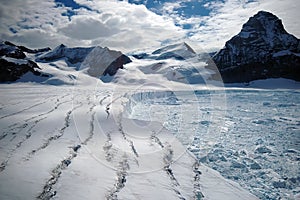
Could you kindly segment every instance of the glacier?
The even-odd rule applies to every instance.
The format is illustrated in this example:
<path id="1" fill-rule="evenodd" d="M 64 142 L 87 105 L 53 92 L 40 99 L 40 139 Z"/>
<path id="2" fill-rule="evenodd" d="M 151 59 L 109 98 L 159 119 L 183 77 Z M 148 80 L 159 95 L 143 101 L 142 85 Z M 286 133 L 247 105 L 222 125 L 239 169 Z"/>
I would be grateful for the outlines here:
<path id="1" fill-rule="evenodd" d="M 2 129 L 0 140 L 1 147 L 0 156 L 1 160 L 0 173 L 0 199 L 133 199 L 251 199 L 258 199 L 235 182 L 225 179 L 216 171 L 199 162 L 176 137 L 156 120 L 151 121 L 130 119 L 124 115 L 132 112 L 127 107 L 132 95 L 138 101 L 137 92 L 131 88 L 119 86 L 118 88 L 109 87 L 99 80 L 84 75 L 78 80 L 85 81 L 87 85 L 61 85 L 57 86 L 28 83 L 2 84 L 0 88 L 2 94 L 0 107 L 1 111 L 0 122 Z M 163 92 L 159 95 L 165 97 L 172 96 L 172 92 Z M 160 96 L 154 95 L 152 99 Z M 173 103 L 178 100 L 173 98 Z"/>
<path id="2" fill-rule="evenodd" d="M 23 75 L 16 82 L 1 84 L 0 123 L 2 130 L 0 137 L 0 199 L 175 199 L 274 199 L 278 197 L 295 199 L 299 197 L 298 177 L 299 149 L 297 145 L 299 137 L 298 120 L 299 82 L 285 79 L 263 80 L 242 84 L 224 84 L 219 80 L 210 79 L 214 71 L 205 67 L 206 55 L 194 55 L 185 43 L 162 49 L 155 56 L 168 56 L 163 60 L 129 57 L 132 62 L 125 64 L 114 76 L 104 77 L 111 80 L 105 81 L 90 76 L 85 65 L 89 58 L 71 67 L 67 57 L 61 57 L 50 61 L 38 60 L 49 53 L 29 54 L 25 52 L 27 59 L 35 60 L 42 72 L 49 75 L 48 77 L 36 76 L 30 72 Z M 279 143 L 284 135 L 287 141 L 295 142 L 294 146 Z M 105 66 L 106 60 L 99 59 L 96 65 L 100 67 Z M 172 55 L 173 51 L 183 53 L 187 58 Z M 275 89 L 281 87 L 290 89 L 272 90 L 260 89 L 266 87 Z M 276 129 L 288 134 L 276 135 Z M 272 113 L 272 108 L 277 109 L 283 113 Z M 266 111 L 271 112 L 263 118 Z M 286 170 L 282 165 L 288 163 Z M 283 171 L 278 171 L 278 167 L 282 167 Z"/>

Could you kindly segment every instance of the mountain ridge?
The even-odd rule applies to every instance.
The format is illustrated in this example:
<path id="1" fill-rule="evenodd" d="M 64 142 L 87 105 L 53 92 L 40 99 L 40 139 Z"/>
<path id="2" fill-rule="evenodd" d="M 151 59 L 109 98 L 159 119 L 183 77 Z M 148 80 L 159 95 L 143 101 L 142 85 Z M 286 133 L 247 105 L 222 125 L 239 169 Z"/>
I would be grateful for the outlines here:
<path id="1" fill-rule="evenodd" d="M 123 69 L 123 65 L 131 62 L 130 58 L 119 51 L 111 50 L 106 47 L 100 47 L 96 46 L 90 47 L 76 47 L 70 48 L 62 44 L 51 50 L 49 47 L 41 49 L 30 49 L 26 47 L 16 45 L 8 41 L 1 41 L 0 46 L 0 61 L 1 65 L 0 68 L 1 71 L 0 82 L 13 82 L 18 80 L 27 73 L 32 73 L 33 77 L 29 81 L 35 81 L 34 77 L 43 76 L 45 79 L 51 77 L 51 74 L 44 73 L 42 68 L 40 68 L 38 63 L 48 63 L 51 65 L 56 66 L 55 61 L 64 60 L 69 68 L 71 67 L 78 71 L 87 68 L 86 73 L 94 77 L 99 78 L 106 75 L 112 76 L 116 73 L 118 69 Z M 36 78 L 37 80 L 41 80 L 40 78 Z"/>

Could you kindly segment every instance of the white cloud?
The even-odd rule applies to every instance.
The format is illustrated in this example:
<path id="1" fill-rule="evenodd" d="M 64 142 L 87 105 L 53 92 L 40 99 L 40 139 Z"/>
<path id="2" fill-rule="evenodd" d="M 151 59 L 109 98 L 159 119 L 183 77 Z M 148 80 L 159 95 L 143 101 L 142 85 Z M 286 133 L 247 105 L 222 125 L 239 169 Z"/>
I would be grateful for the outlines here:
<path id="1" fill-rule="evenodd" d="M 171 39 L 176 40 L 183 38 L 185 36 L 185 32 L 180 28 L 174 25 L 173 20 L 156 14 L 150 11 L 143 5 L 134 5 L 123 2 L 118 2 L 86 1 L 81 0 L 80 3 L 84 4 L 100 12 L 99 16 L 104 24 L 114 30 L 112 34 L 108 37 L 103 37 L 92 41 L 92 44 L 96 45 L 107 46 L 125 51 L 130 51 L 148 47 L 158 48 L 163 40 Z"/>
<path id="2" fill-rule="evenodd" d="M 125 2 L 109 1 L 88 1 L 82 0 L 77 2 L 87 6 L 92 10 L 88 10 L 83 8 L 75 10 L 77 15 L 70 17 L 61 15 L 67 12 L 68 8 L 55 6 L 53 1 L 24 0 L 21 5 L 18 1 L 13 1 L 9 5 L 0 5 L 0 11 L 5 10 L 10 12 L 1 13 L 1 17 L 5 23 L 1 27 L 0 35 L 2 39 L 11 40 L 27 46 L 36 48 L 50 45 L 52 48 L 61 43 L 71 46 L 76 46 L 99 45 L 125 51 L 130 51 L 147 47 L 151 47 L 155 48 L 160 46 L 161 42 L 171 38 L 175 40 L 183 38 L 186 34 L 180 28 L 174 25 L 173 20 L 155 14 L 142 5 L 135 5 Z M 18 32 L 14 34 L 10 32 L 8 28 L 13 28 Z M 10 14 L 11 10 L 14 10 L 14 14 Z"/>
<path id="3" fill-rule="evenodd" d="M 163 41 L 179 41 L 185 38 L 188 31 L 174 25 L 175 22 L 181 24 L 193 24 L 189 37 L 199 46 L 208 51 L 215 50 L 222 48 L 227 40 L 240 31 L 243 23 L 260 10 L 266 10 L 273 13 L 282 19 L 284 25 L 288 31 L 298 37 L 300 36 L 300 30 L 298 27 L 300 1 L 288 0 L 261 0 L 253 1 L 237 0 L 213 1 L 204 5 L 213 11 L 207 16 L 185 18 L 179 14 L 173 11 L 179 8 L 180 3 L 176 2 L 163 5 L 164 12 L 165 16 L 160 16 L 150 11 L 144 5 L 134 5 L 126 2 L 112 1 L 99 1 L 77 0 L 75 1 L 92 9 L 90 10 L 83 8 L 75 10 L 76 14 L 70 18 L 63 15 L 69 8 L 55 6 L 54 0 L 25 0 L 21 1 L 15 0 L 11 0 L 0 5 L 0 16 L 1 20 L 0 29 L 0 35 L 1 39 L 7 40 L 31 47 L 35 48 L 49 46 L 53 48 L 58 44 L 63 43 L 69 46 L 85 46 L 94 45 L 107 46 L 111 48 L 127 52 L 139 49 L 150 48 L 157 48 Z M 12 33 L 8 28 L 13 28 L 17 33 Z"/>
<path id="4" fill-rule="evenodd" d="M 108 37 L 114 34 L 120 30 L 114 30 L 108 25 L 107 25 L 101 21 L 92 17 L 83 15 L 85 16 L 75 16 L 73 17 L 71 22 L 67 24 L 68 25 L 59 29 L 63 34 L 71 38 L 82 40 L 92 40 L 101 37 Z"/>

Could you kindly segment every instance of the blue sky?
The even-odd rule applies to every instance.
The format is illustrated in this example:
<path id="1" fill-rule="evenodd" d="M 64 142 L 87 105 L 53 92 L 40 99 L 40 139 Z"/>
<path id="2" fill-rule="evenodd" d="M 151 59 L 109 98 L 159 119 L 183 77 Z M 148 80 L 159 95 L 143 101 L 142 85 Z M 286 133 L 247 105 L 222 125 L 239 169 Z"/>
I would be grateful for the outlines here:
<path id="1" fill-rule="evenodd" d="M 225 42 L 240 31 L 243 23 L 260 10 L 270 11 L 281 18 L 287 31 L 300 38 L 299 20 L 300 1 L 288 0 L 187 0 L 180 1 L 172 0 L 129 0 L 125 1 L 117 0 L 106 1 L 102 0 L 21 0 L 10 0 L 0 4 L 0 36 L 2 40 L 8 40 L 34 48 L 49 46 L 53 48 L 57 45 L 63 43 L 69 46 L 88 46 L 95 45 L 106 46 L 126 52 L 147 49 L 154 49 L 164 44 L 186 41 L 193 44 L 206 51 L 213 51 L 222 48 Z"/>
<path id="2" fill-rule="evenodd" d="M 208 16 L 211 10 L 204 5 L 211 1 L 207 0 L 204 0 L 200 1 L 196 0 L 188 1 L 184 1 L 164 0 L 159 0 L 155 1 L 151 0 L 128 0 L 129 3 L 140 5 L 141 4 L 145 5 L 148 9 L 156 13 L 161 15 L 164 14 L 164 8 L 163 10 L 164 4 L 168 3 L 172 4 L 173 3 L 179 3 L 181 7 L 176 7 L 172 12 L 176 12 L 183 17 L 187 17 L 188 18 L 194 16 Z"/>

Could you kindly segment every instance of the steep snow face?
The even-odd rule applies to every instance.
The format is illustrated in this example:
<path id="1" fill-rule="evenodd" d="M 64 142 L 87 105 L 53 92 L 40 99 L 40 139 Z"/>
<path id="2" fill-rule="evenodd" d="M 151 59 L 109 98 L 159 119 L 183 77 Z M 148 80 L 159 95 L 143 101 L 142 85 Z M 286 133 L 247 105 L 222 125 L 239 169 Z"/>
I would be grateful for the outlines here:
<path id="1" fill-rule="evenodd" d="M 228 41 L 226 43 L 224 49 L 220 50 L 213 58 L 215 63 L 221 72 L 224 82 L 247 82 L 258 79 L 272 78 L 276 78 L 280 77 L 293 79 L 300 81 L 299 71 L 300 73 L 300 58 L 298 53 L 300 52 L 300 40 L 285 31 L 285 30 L 280 19 L 269 12 L 261 11 L 248 20 L 248 22 L 244 24 L 240 33 Z M 292 53 L 279 56 L 277 54 L 281 51 L 289 51 Z"/>
<path id="2" fill-rule="evenodd" d="M 150 54 L 143 53 L 141 54 L 133 55 L 135 58 L 142 59 L 144 58 L 160 60 L 169 59 L 171 58 L 179 60 L 185 60 L 196 56 L 196 52 L 186 43 L 185 42 L 183 43 L 175 44 L 164 47 L 154 51 Z"/>
<path id="3" fill-rule="evenodd" d="M 184 60 L 195 56 L 196 54 L 194 50 L 186 43 L 180 43 L 182 44 L 177 44 L 168 46 L 157 50 L 151 53 L 154 55 L 159 55 L 155 58 L 158 60 L 166 59 L 170 58 L 174 58 L 180 60 Z"/>

